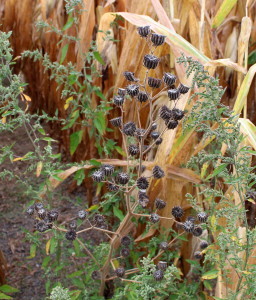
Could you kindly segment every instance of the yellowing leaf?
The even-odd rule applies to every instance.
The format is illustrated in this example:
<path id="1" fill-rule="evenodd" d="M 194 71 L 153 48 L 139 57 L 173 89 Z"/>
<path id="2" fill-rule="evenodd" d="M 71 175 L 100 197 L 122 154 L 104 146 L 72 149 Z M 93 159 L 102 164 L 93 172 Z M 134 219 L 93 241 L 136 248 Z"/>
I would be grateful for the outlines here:
<path id="1" fill-rule="evenodd" d="M 219 271 L 215 269 L 211 270 L 203 274 L 201 278 L 205 280 L 208 280 L 212 279 L 217 278 Z"/>
<path id="2" fill-rule="evenodd" d="M 232 9 L 237 2 L 237 0 L 224 0 L 222 3 L 215 16 L 212 23 L 212 28 L 216 28 L 220 26 Z"/>
<path id="3" fill-rule="evenodd" d="M 64 109 L 67 110 L 69 106 L 69 103 L 73 100 L 73 96 L 69 97 L 65 102 Z"/>
<path id="4" fill-rule="evenodd" d="M 13 162 L 25 159 L 27 155 L 28 154 L 24 155 L 23 157 L 18 157 L 12 160 Z"/>
<path id="5" fill-rule="evenodd" d="M 36 170 L 36 177 L 39 177 L 40 176 L 43 165 L 42 161 L 38 162 Z"/>
<path id="6" fill-rule="evenodd" d="M 216 217 L 213 215 L 212 217 L 211 215 L 210 222 L 212 229 L 213 232 L 216 231 Z"/>
<path id="7" fill-rule="evenodd" d="M 51 239 L 49 239 L 46 244 L 46 248 L 45 246 L 46 251 L 46 255 L 49 255 L 49 251 L 51 243 Z"/>
<path id="8" fill-rule="evenodd" d="M 6 123 L 6 117 L 3 117 L 1 120 L 3 125 L 4 124 Z"/>
<path id="9" fill-rule="evenodd" d="M 23 101 L 25 98 L 26 101 L 31 102 L 31 98 L 27 95 L 23 93 L 21 93 L 21 96 L 23 97 L 21 97 Z"/>
<path id="10" fill-rule="evenodd" d="M 89 211 L 95 210 L 100 206 L 96 205 L 92 205 L 94 206 L 91 206 L 86 210 Z"/>

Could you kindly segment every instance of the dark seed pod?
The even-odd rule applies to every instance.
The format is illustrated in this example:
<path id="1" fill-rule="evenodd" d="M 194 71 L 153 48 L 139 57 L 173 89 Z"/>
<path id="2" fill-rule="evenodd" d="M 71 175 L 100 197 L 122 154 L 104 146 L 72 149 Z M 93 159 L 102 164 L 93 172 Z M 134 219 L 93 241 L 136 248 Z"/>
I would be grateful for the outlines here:
<path id="1" fill-rule="evenodd" d="M 160 133 L 156 131 L 152 131 L 154 132 L 151 132 L 151 136 L 154 140 L 158 139 L 158 138 L 160 135 Z"/>
<path id="2" fill-rule="evenodd" d="M 158 165 L 154 166 L 153 170 L 153 174 L 154 178 L 160 179 L 161 178 L 165 176 L 165 174 L 163 170 L 158 166 L 156 166 Z"/>
<path id="3" fill-rule="evenodd" d="M 122 278 L 125 274 L 125 269 L 122 267 L 120 267 L 116 269 L 115 272 L 116 276 Z"/>
<path id="4" fill-rule="evenodd" d="M 129 182 L 130 176 L 126 173 L 121 172 L 119 173 L 118 173 L 115 179 L 116 183 L 119 184 L 125 185 L 126 184 Z"/>
<path id="5" fill-rule="evenodd" d="M 154 271 L 153 276 L 156 281 L 161 281 L 163 279 L 164 275 L 164 274 L 163 270 L 159 270 L 161 269 Z"/>
<path id="6" fill-rule="evenodd" d="M 148 188 L 149 184 L 149 183 L 146 177 L 142 177 L 138 178 L 136 183 L 138 188 L 141 190 L 144 190 Z"/>
<path id="7" fill-rule="evenodd" d="M 163 139 L 162 138 L 158 138 L 155 143 L 156 145 L 160 145 L 162 143 Z"/>
<path id="8" fill-rule="evenodd" d="M 200 251 L 196 251 L 194 254 L 194 257 L 197 259 L 202 259 L 203 256 Z"/>
<path id="9" fill-rule="evenodd" d="M 139 93 L 139 85 L 133 84 L 129 85 L 128 85 L 127 89 L 126 87 L 127 94 L 131 96 L 132 97 L 134 97 L 138 95 Z"/>
<path id="10" fill-rule="evenodd" d="M 124 97 L 126 94 L 126 89 L 120 88 L 118 88 L 118 95 L 122 97 Z"/>
<path id="11" fill-rule="evenodd" d="M 196 220 L 197 219 L 193 216 L 188 216 L 186 220 L 194 223 Z"/>
<path id="12" fill-rule="evenodd" d="M 101 170 L 102 170 L 105 176 L 109 176 L 113 174 L 114 172 L 114 166 L 107 164 L 105 164 L 101 166 Z"/>
<path id="13" fill-rule="evenodd" d="M 129 122 L 125 124 L 124 123 L 123 129 L 123 133 L 128 136 L 133 136 L 136 130 L 136 126 L 134 122 Z"/>
<path id="14" fill-rule="evenodd" d="M 120 188 L 116 185 L 111 183 L 108 183 L 107 187 L 109 191 L 114 192 L 118 191 L 119 189 Z"/>
<path id="15" fill-rule="evenodd" d="M 128 151 L 131 156 L 135 156 L 139 154 L 140 150 L 139 151 L 139 146 L 134 144 L 131 144 L 130 146 L 129 144 Z"/>
<path id="16" fill-rule="evenodd" d="M 148 77 L 148 86 L 150 86 L 152 88 L 159 88 L 161 86 L 162 80 L 160 79 L 155 78 L 151 77 Z"/>
<path id="17" fill-rule="evenodd" d="M 193 235 L 198 237 L 202 235 L 203 231 L 201 227 L 199 226 L 195 226 L 192 233 Z"/>
<path id="18" fill-rule="evenodd" d="M 106 223 L 98 224 L 97 223 L 94 225 L 98 228 L 106 230 L 108 229 L 108 225 Z"/>
<path id="19" fill-rule="evenodd" d="M 165 105 L 161 107 L 160 112 L 159 114 L 162 119 L 166 121 L 169 121 L 172 116 L 172 111 Z"/>
<path id="20" fill-rule="evenodd" d="M 79 219 L 83 220 L 88 216 L 88 212 L 84 210 L 79 210 L 81 211 L 78 211 L 77 215 Z"/>
<path id="21" fill-rule="evenodd" d="M 174 217 L 177 218 L 181 218 L 183 216 L 184 212 L 184 210 L 179 206 L 175 206 L 173 207 L 171 212 Z"/>
<path id="22" fill-rule="evenodd" d="M 207 213 L 203 212 L 199 212 L 197 215 L 198 219 L 201 223 L 205 223 L 207 221 L 208 217 Z"/>
<path id="23" fill-rule="evenodd" d="M 105 222 L 105 217 L 99 214 L 95 214 L 94 217 L 94 222 L 98 225 L 104 224 Z"/>
<path id="24" fill-rule="evenodd" d="M 100 280 L 101 278 L 100 272 L 95 270 L 95 271 L 92 272 L 91 277 L 93 280 Z"/>
<path id="25" fill-rule="evenodd" d="M 178 125 L 178 121 L 171 119 L 170 120 L 166 120 L 165 123 L 168 129 L 175 129 Z"/>
<path id="26" fill-rule="evenodd" d="M 111 119 L 110 122 L 112 125 L 112 126 L 117 127 L 121 127 L 122 123 L 122 118 L 121 117 L 118 117 Z"/>
<path id="27" fill-rule="evenodd" d="M 207 241 L 202 241 L 200 244 L 200 249 L 202 249 L 202 250 L 208 247 L 209 245 Z"/>
<path id="28" fill-rule="evenodd" d="M 47 227 L 47 229 L 52 229 L 53 225 L 51 221 L 47 218 L 45 219 L 44 220 L 44 221 Z"/>
<path id="29" fill-rule="evenodd" d="M 152 223 L 156 223 L 159 222 L 160 218 L 158 214 L 154 213 L 152 213 L 149 218 Z"/>
<path id="30" fill-rule="evenodd" d="M 164 73 L 163 80 L 166 85 L 170 87 L 173 86 L 176 80 L 176 76 L 170 73 Z"/>
<path id="31" fill-rule="evenodd" d="M 193 222 L 189 221 L 185 221 L 183 224 L 183 227 L 184 231 L 189 232 L 189 233 L 193 232 L 195 226 Z"/>
<path id="32" fill-rule="evenodd" d="M 153 55 L 149 54 L 148 54 L 144 56 L 143 65 L 148 69 L 155 69 L 157 66 L 160 60 L 159 58 Z"/>
<path id="33" fill-rule="evenodd" d="M 146 133 L 146 130 L 142 128 L 137 128 L 135 132 L 135 136 L 140 140 L 143 138 L 145 133 Z"/>
<path id="34" fill-rule="evenodd" d="M 172 114 L 172 118 L 177 121 L 181 120 L 184 116 L 185 115 L 184 111 L 183 111 L 179 109 L 175 108 L 171 110 Z"/>
<path id="35" fill-rule="evenodd" d="M 37 221 L 36 227 L 37 231 L 42 232 L 44 232 L 49 229 L 48 228 L 47 224 L 43 221 L 39 221 L 38 223 Z"/>
<path id="36" fill-rule="evenodd" d="M 171 100 L 175 100 L 179 98 L 180 94 L 179 90 L 177 89 L 171 89 L 167 91 L 168 96 L 170 99 Z"/>
<path id="37" fill-rule="evenodd" d="M 104 180 L 104 174 L 102 170 L 97 170 L 93 172 L 92 177 L 93 181 L 98 182 L 98 183 Z"/>
<path id="38" fill-rule="evenodd" d="M 159 46 L 163 44 L 165 41 L 166 36 L 155 33 L 154 32 L 151 36 L 151 40 L 152 42 L 155 46 Z"/>
<path id="39" fill-rule="evenodd" d="M 157 209 L 161 209 L 165 208 L 166 204 L 166 202 L 164 200 L 157 198 L 155 200 L 155 205 Z"/>
<path id="40" fill-rule="evenodd" d="M 37 213 L 38 213 L 38 217 L 41 219 L 45 219 L 47 213 L 45 209 L 44 208 L 40 208 L 42 209 L 39 209 Z"/>
<path id="41" fill-rule="evenodd" d="M 123 74 L 126 79 L 127 80 L 133 82 L 135 82 L 139 80 L 135 77 L 133 72 L 125 71 Z"/>
<path id="42" fill-rule="evenodd" d="M 129 246 L 131 242 L 131 240 L 129 236 L 123 236 L 121 239 L 121 244 L 125 246 Z"/>
<path id="43" fill-rule="evenodd" d="M 189 91 L 189 87 L 185 85 L 181 84 L 180 84 L 178 88 L 178 89 L 181 94 L 185 94 Z"/>
<path id="44" fill-rule="evenodd" d="M 26 213 L 30 216 L 32 216 L 34 212 L 35 208 L 34 210 L 34 206 L 31 206 L 27 208 Z"/>
<path id="45" fill-rule="evenodd" d="M 122 106 L 124 102 L 124 100 L 125 100 L 123 96 L 118 96 L 117 94 L 114 98 L 114 104 L 118 106 Z"/>
<path id="46" fill-rule="evenodd" d="M 48 219 L 52 222 L 57 220 L 59 215 L 58 211 L 54 209 L 50 211 L 49 211 L 47 215 Z"/>
<path id="47" fill-rule="evenodd" d="M 164 241 L 165 242 L 161 242 L 159 245 L 159 247 L 160 249 L 165 251 L 166 249 L 167 251 L 169 247 L 168 243 Z"/>
<path id="48" fill-rule="evenodd" d="M 35 208 L 38 212 L 38 210 L 44 208 L 43 204 L 40 202 L 39 202 L 35 204 Z"/>
<path id="49" fill-rule="evenodd" d="M 130 254 L 130 249 L 128 248 L 123 248 L 122 250 L 121 248 L 120 255 L 124 257 L 128 257 Z"/>
<path id="50" fill-rule="evenodd" d="M 69 229 L 73 231 L 75 231 L 77 228 L 77 224 L 75 220 L 73 220 L 73 221 L 69 223 Z"/>
<path id="51" fill-rule="evenodd" d="M 153 122 L 155 123 L 152 123 L 151 128 L 152 132 L 153 131 L 157 129 L 157 123 Z"/>
<path id="52" fill-rule="evenodd" d="M 142 208 L 146 208 L 149 202 L 149 198 L 145 192 L 141 192 L 140 190 L 138 197 L 139 195 L 139 204 L 140 204 Z"/>
<path id="53" fill-rule="evenodd" d="M 147 101 L 148 100 L 148 96 L 146 92 L 144 92 L 140 91 L 137 96 L 138 101 L 142 103 Z"/>
<path id="54" fill-rule="evenodd" d="M 72 241 L 76 239 L 77 235 L 75 231 L 71 230 L 69 231 L 67 231 L 65 235 L 66 239 L 70 241 Z"/>
<path id="55" fill-rule="evenodd" d="M 158 269 L 165 271 L 167 268 L 167 262 L 163 261 L 159 261 L 157 265 Z"/>
<path id="56" fill-rule="evenodd" d="M 150 34 L 151 30 L 150 31 L 150 26 L 142 26 L 144 27 L 139 27 L 137 28 L 138 34 L 142 37 L 146 37 Z"/>

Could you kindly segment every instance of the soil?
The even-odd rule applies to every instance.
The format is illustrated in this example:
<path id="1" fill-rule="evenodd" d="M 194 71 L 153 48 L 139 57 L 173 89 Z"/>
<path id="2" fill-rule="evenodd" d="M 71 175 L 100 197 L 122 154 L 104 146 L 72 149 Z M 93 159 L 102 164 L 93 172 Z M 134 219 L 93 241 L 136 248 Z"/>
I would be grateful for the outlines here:
<path id="1" fill-rule="evenodd" d="M 19 292 L 11 295 L 14 299 L 25 300 L 41 300 L 46 298 L 44 273 L 41 267 L 41 263 L 43 258 L 38 252 L 34 259 L 29 259 L 30 251 L 30 244 L 26 239 L 24 229 L 33 232 L 33 226 L 34 222 L 30 217 L 25 214 L 26 209 L 30 200 L 27 197 L 23 188 L 13 179 L 9 180 L 5 179 L 1 179 L 0 192 L 0 238 L 1 242 L 0 247 L 0 266 L 1 263 L 1 250 L 4 257 L 5 262 L 2 261 L 2 264 L 6 264 L 6 268 L 4 271 L 5 283 L 19 289 Z M 18 128 L 14 134 L 0 133 L 0 145 L 1 147 L 15 143 L 13 150 L 17 156 L 22 156 L 28 152 L 33 151 L 33 147 L 26 134 L 24 128 Z M 62 211 L 69 212 L 75 208 L 77 212 L 76 200 L 78 196 L 85 203 L 85 197 L 86 193 L 85 189 L 82 185 L 78 187 L 71 183 L 71 179 L 60 186 L 61 197 L 61 207 L 65 207 Z M 4 163 L 0 165 L 0 173 L 4 170 L 11 170 L 20 174 L 24 172 L 26 168 L 26 162 L 20 161 L 11 162 L 7 159 Z M 92 234 L 90 238 L 96 241 L 102 238 L 99 234 Z M 38 181 L 34 174 L 31 174 L 31 177 L 26 180 L 34 181 L 38 185 Z M 56 195 L 54 201 L 60 201 Z"/>

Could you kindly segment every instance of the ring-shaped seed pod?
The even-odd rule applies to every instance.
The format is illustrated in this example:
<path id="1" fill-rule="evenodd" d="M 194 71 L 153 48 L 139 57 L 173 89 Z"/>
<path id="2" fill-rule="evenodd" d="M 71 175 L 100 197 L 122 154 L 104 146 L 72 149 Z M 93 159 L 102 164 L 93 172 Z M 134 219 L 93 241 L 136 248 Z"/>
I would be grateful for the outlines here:
<path id="1" fill-rule="evenodd" d="M 150 132 L 152 133 L 150 134 L 152 139 L 156 140 L 157 139 L 159 138 L 160 134 L 160 133 L 156 131 L 152 131 L 154 132 Z"/>
<path id="2" fill-rule="evenodd" d="M 126 80 L 133 82 L 137 82 L 139 80 L 134 76 L 134 72 L 125 71 L 123 74 Z"/>
<path id="3" fill-rule="evenodd" d="M 171 100 L 175 100 L 179 98 L 180 94 L 179 90 L 177 89 L 171 89 L 167 91 L 168 96 L 170 99 Z"/>
<path id="4" fill-rule="evenodd" d="M 133 84 L 129 85 L 128 85 L 126 89 L 127 94 L 131 96 L 132 97 L 134 97 L 138 95 L 139 91 L 139 85 Z"/>
<path id="5" fill-rule="evenodd" d="M 134 122 L 129 122 L 125 124 L 124 123 L 123 129 L 123 133 L 128 136 L 132 136 L 134 135 L 136 130 L 136 126 Z"/>
<path id="6" fill-rule="evenodd" d="M 104 177 L 104 174 L 102 170 L 97 170 L 93 172 L 92 177 L 93 181 L 98 182 L 98 183 L 102 181 L 103 181 Z"/>
<path id="7" fill-rule="evenodd" d="M 154 178 L 159 179 L 165 176 L 165 174 L 163 170 L 157 165 L 155 166 L 154 166 L 153 170 L 153 174 Z"/>
<path id="8" fill-rule="evenodd" d="M 146 37 L 150 34 L 151 30 L 150 31 L 150 26 L 141 26 L 143 27 L 138 27 L 137 29 L 138 33 L 140 36 L 145 38 Z"/>
<path id="9" fill-rule="evenodd" d="M 178 125 L 178 121 L 171 119 L 170 120 L 166 120 L 165 123 L 168 129 L 175 129 Z"/>
<path id="10" fill-rule="evenodd" d="M 47 213 L 45 209 L 43 208 L 42 208 L 37 211 L 39 219 L 40 218 L 41 219 L 45 219 Z"/>
<path id="11" fill-rule="evenodd" d="M 149 202 L 149 197 L 145 194 L 147 193 L 139 193 L 139 204 L 140 204 L 142 208 L 146 208 Z"/>
<path id="12" fill-rule="evenodd" d="M 146 179 L 148 178 L 141 176 L 143 177 L 138 178 L 136 183 L 137 187 L 141 190 L 146 190 L 148 188 L 149 184 L 148 180 Z"/>
<path id="13" fill-rule="evenodd" d="M 169 248 L 168 242 L 162 241 L 164 242 L 162 242 L 159 244 L 159 248 L 162 250 L 168 250 Z"/>
<path id="14" fill-rule="evenodd" d="M 138 101 L 142 103 L 147 101 L 148 100 L 148 96 L 146 92 L 144 92 L 140 91 L 137 96 Z"/>
<path id="15" fill-rule="evenodd" d="M 156 223 L 159 222 L 160 218 L 158 214 L 154 213 L 152 213 L 149 218 L 152 223 Z"/>
<path id="16" fill-rule="evenodd" d="M 112 183 L 108 183 L 107 187 L 109 191 L 114 192 L 118 191 L 119 189 L 120 188 L 116 185 Z"/>
<path id="17" fill-rule="evenodd" d="M 155 201 L 155 205 L 157 209 L 161 209 L 165 208 L 166 204 L 167 203 L 163 200 L 159 198 L 156 198 Z"/>
<path id="18" fill-rule="evenodd" d="M 184 210 L 179 206 L 175 206 L 173 207 L 171 212 L 174 217 L 177 218 L 181 218 L 183 216 L 184 212 Z"/>
<path id="19" fill-rule="evenodd" d="M 121 239 L 121 244 L 125 246 L 129 246 L 131 242 L 131 240 L 129 236 L 123 236 Z"/>
<path id="20" fill-rule="evenodd" d="M 70 241 L 72 241 L 76 239 L 77 235 L 75 231 L 71 230 L 69 231 L 67 231 L 65 235 L 66 239 Z"/>
<path id="21" fill-rule="evenodd" d="M 161 269 L 154 271 L 153 276 L 156 281 L 161 281 L 163 279 L 164 275 L 164 274 L 163 270 L 159 270 Z"/>
<path id="22" fill-rule="evenodd" d="M 128 183 L 130 178 L 130 177 L 127 173 L 121 172 L 119 173 L 118 173 L 115 179 L 115 180 L 117 184 L 121 184 L 123 185 Z"/>
<path id="23" fill-rule="evenodd" d="M 125 100 L 123 96 L 116 95 L 113 100 L 115 105 L 118 106 L 122 106 L 124 102 L 124 100 Z"/>
<path id="24" fill-rule="evenodd" d="M 112 125 L 112 126 L 117 127 L 121 127 L 122 123 L 122 118 L 121 117 L 118 117 L 111 119 L 110 122 Z"/>
<path id="25" fill-rule="evenodd" d="M 202 241 L 199 246 L 200 246 L 200 250 L 201 248 L 202 250 L 208 247 L 209 245 L 207 241 Z"/>
<path id="26" fill-rule="evenodd" d="M 189 232 L 189 233 L 193 232 L 195 226 L 193 222 L 189 221 L 185 221 L 183 224 L 183 227 L 184 231 Z"/>
<path id="27" fill-rule="evenodd" d="M 77 222 L 74 220 L 70 222 L 69 225 L 69 229 L 74 231 L 75 230 L 77 229 Z"/>
<path id="28" fill-rule="evenodd" d="M 35 208 L 38 212 L 39 209 L 44 208 L 43 204 L 41 202 L 37 202 L 36 204 L 35 202 Z"/>
<path id="29" fill-rule="evenodd" d="M 118 95 L 122 97 L 124 97 L 126 94 L 126 89 L 120 88 L 118 88 Z"/>
<path id="30" fill-rule="evenodd" d="M 140 150 L 139 151 L 139 146 L 134 144 L 130 144 L 132 145 L 129 145 L 128 149 L 128 153 L 132 156 L 134 156 L 138 155 Z"/>
<path id="31" fill-rule="evenodd" d="M 30 216 L 32 216 L 34 212 L 35 211 L 34 206 L 31 206 L 27 208 L 26 213 Z"/>
<path id="32" fill-rule="evenodd" d="M 167 268 L 167 262 L 163 261 L 159 261 L 157 265 L 158 269 L 165 271 Z"/>
<path id="33" fill-rule="evenodd" d="M 162 143 L 163 139 L 161 137 L 157 139 L 155 143 L 156 145 L 160 145 Z"/>
<path id="34" fill-rule="evenodd" d="M 182 94 L 186 94 L 189 90 L 190 88 L 188 86 L 181 84 L 180 84 L 178 88 L 179 92 Z"/>
<path id="35" fill-rule="evenodd" d="M 199 226 L 195 226 L 192 232 L 193 235 L 197 237 L 201 236 L 203 232 L 202 228 Z"/>
<path id="36" fill-rule="evenodd" d="M 116 276 L 122 278 L 125 274 L 125 269 L 122 267 L 120 267 L 116 269 L 115 272 Z"/>
<path id="37" fill-rule="evenodd" d="M 142 128 L 137 128 L 135 132 L 135 136 L 140 140 L 143 138 L 145 133 L 146 133 L 146 130 Z"/>
<path id="38" fill-rule="evenodd" d="M 49 211 L 47 215 L 48 219 L 52 222 L 57 220 L 59 215 L 58 211 L 56 209 L 52 209 L 54 210 Z"/>
<path id="39" fill-rule="evenodd" d="M 157 129 L 157 123 L 153 122 L 155 123 L 152 123 L 151 128 L 150 130 L 153 131 Z"/>
<path id="40" fill-rule="evenodd" d="M 40 232 L 43 232 L 49 229 L 47 225 L 44 221 L 40 221 L 38 222 L 37 222 L 36 226 L 36 230 Z"/>
<path id="41" fill-rule="evenodd" d="M 163 105 L 160 110 L 160 113 L 159 114 L 161 118 L 165 121 L 169 120 L 172 116 L 172 111 L 165 105 Z"/>
<path id="42" fill-rule="evenodd" d="M 104 224 L 105 222 L 105 217 L 103 215 L 99 214 L 95 214 L 94 217 L 94 222 L 98 225 Z"/>
<path id="43" fill-rule="evenodd" d="M 113 174 L 114 172 L 114 166 L 112 165 L 107 164 L 103 164 L 101 167 L 101 169 L 103 172 L 105 176 L 109 176 Z"/>
<path id="44" fill-rule="evenodd" d="M 88 215 L 88 212 L 84 210 L 80 210 L 79 212 L 78 210 L 77 216 L 80 220 L 84 220 Z"/>
<path id="45" fill-rule="evenodd" d="M 172 118 L 177 121 L 181 120 L 184 116 L 185 115 L 184 111 L 181 110 L 176 108 L 174 108 L 171 110 L 172 114 Z"/>
<path id="46" fill-rule="evenodd" d="M 122 250 L 121 248 L 120 255 L 123 257 L 128 257 L 130 254 L 130 249 L 128 248 L 123 248 Z"/>
<path id="47" fill-rule="evenodd" d="M 146 56 L 145 54 L 143 61 L 143 65 L 148 69 L 155 69 L 157 66 L 160 60 L 159 58 L 153 55 L 149 54 L 147 54 Z"/>
<path id="48" fill-rule="evenodd" d="M 197 215 L 198 219 L 201 223 L 203 223 L 207 221 L 208 217 L 207 213 L 203 212 L 199 212 Z"/>
<path id="49" fill-rule="evenodd" d="M 162 45 L 165 41 L 166 36 L 160 34 L 154 33 L 151 36 L 151 43 L 152 41 L 153 45 L 158 46 Z"/>
<path id="50" fill-rule="evenodd" d="M 152 77 L 148 77 L 148 86 L 150 86 L 152 88 L 159 88 L 161 85 L 162 81 L 163 80 Z"/>
<path id="51" fill-rule="evenodd" d="M 176 76 L 174 74 L 168 73 L 164 73 L 163 80 L 165 84 L 169 87 L 173 86 L 176 80 Z"/>

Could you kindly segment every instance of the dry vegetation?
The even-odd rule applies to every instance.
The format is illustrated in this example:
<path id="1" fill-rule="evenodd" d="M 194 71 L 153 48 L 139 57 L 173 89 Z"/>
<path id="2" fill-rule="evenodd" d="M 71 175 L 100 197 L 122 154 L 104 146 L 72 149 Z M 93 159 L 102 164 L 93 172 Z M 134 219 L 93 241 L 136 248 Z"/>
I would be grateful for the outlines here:
<path id="1" fill-rule="evenodd" d="M 85 10 L 80 17 L 80 26 L 78 34 L 84 51 L 88 50 L 91 40 L 96 40 L 98 48 L 106 64 L 98 66 L 103 76 L 96 82 L 107 97 L 111 98 L 118 87 L 124 87 L 126 83 L 122 74 L 125 70 L 134 71 L 138 77 L 144 78 L 145 69 L 139 64 L 146 52 L 145 44 L 136 33 L 136 26 L 150 25 L 153 31 L 167 36 L 167 44 L 155 53 L 162 58 L 161 68 L 156 72 L 171 71 L 176 73 L 180 82 L 190 85 L 190 79 L 186 79 L 183 67 L 175 63 L 175 59 L 183 53 L 198 60 L 208 69 L 211 74 L 220 78 L 220 83 L 226 90 L 222 100 L 224 104 L 229 105 L 237 114 L 241 114 L 241 131 L 248 135 L 246 143 L 256 150 L 256 130 L 255 79 L 256 65 L 248 65 L 248 57 L 256 48 L 256 8 L 254 0 L 164 0 L 116 0 L 101 1 L 84 0 Z M 193 183 L 199 183 L 202 179 L 190 170 L 182 168 L 189 158 L 207 146 L 207 142 L 202 143 L 199 137 L 193 130 L 183 136 L 180 125 L 177 129 L 165 133 L 164 140 L 157 151 L 152 150 L 149 155 L 151 161 L 147 166 L 149 171 L 155 163 L 166 167 L 167 177 L 160 181 L 151 181 L 149 195 L 151 200 L 158 196 L 168 201 L 162 215 L 166 217 L 173 206 L 178 205 L 185 207 L 188 215 L 190 208 L 184 201 L 185 193 L 190 192 L 196 195 L 199 191 L 193 187 Z M 53 33 L 43 33 L 36 30 L 35 21 L 43 20 L 62 28 L 67 19 L 65 13 L 63 0 L 26 0 L 22 1 L 2 0 L 0 4 L 2 31 L 13 31 L 11 42 L 14 50 L 14 56 L 19 56 L 23 50 L 39 48 L 49 53 L 51 60 L 58 60 L 63 43 L 57 44 L 59 38 Z M 67 112 L 64 108 L 64 102 L 60 98 L 60 91 L 56 91 L 56 85 L 44 71 L 41 63 L 29 60 L 20 62 L 18 59 L 14 70 L 23 74 L 28 86 L 27 94 L 32 98 L 31 110 L 42 109 L 49 113 L 54 113 L 57 107 L 63 118 Z M 95 148 L 93 138 L 89 137 L 88 130 L 84 128 L 83 139 L 72 159 L 76 161 L 99 157 Z M 191 257 L 193 243 L 185 244 L 180 254 L 184 262 L 183 269 L 184 274 L 188 274 L 190 266 L 185 260 Z M 77 62 L 77 69 L 82 68 L 75 42 L 69 48 L 65 61 Z M 67 150 L 69 146 L 69 135 L 72 130 L 61 131 L 61 147 Z M 154 102 L 154 111 L 158 111 L 159 106 L 169 102 L 167 95 L 163 93 Z M 223 297 L 226 291 L 222 285 L 220 272 L 214 296 Z M 145 127 L 148 122 L 148 106 L 141 110 L 140 121 Z M 179 108 L 189 110 L 192 104 L 187 103 L 189 95 L 185 95 L 179 102 Z M 118 42 L 103 40 L 103 33 L 97 30 L 109 31 Z M 135 112 L 135 107 L 129 104 L 125 109 L 127 121 Z M 138 231 L 136 241 L 145 240 L 156 233 L 152 229 L 147 236 L 141 236 Z M 116 13 L 124 17 L 117 20 L 119 26 L 111 28 L 110 24 L 116 19 Z M 59 176 L 64 179 L 78 169 L 72 168 Z M 232 290 L 236 288 L 238 277 L 232 272 L 233 282 Z M 162 227 L 173 226 L 172 221 L 162 220 Z M 92 103 L 95 107 L 101 101 L 95 95 Z M 88 200 L 91 196 L 90 181 L 87 181 Z M 61 183 L 52 179 L 52 185 L 55 189 Z M 67 34 L 75 34 L 73 26 L 67 30 Z M 118 166 L 122 161 L 117 160 L 110 162 Z M 241 237 L 246 237 L 241 224 Z M 234 195 L 230 195 L 232 201 L 237 201 Z M 113 111 L 107 118 L 114 118 Z M 223 185 L 223 192 L 229 193 Z M 227 150 L 223 144 L 223 153 Z M 203 201 L 198 195 L 198 202 Z M 207 203 L 202 204 L 207 210 Z M 85 170 L 91 167 L 85 165 Z"/>

